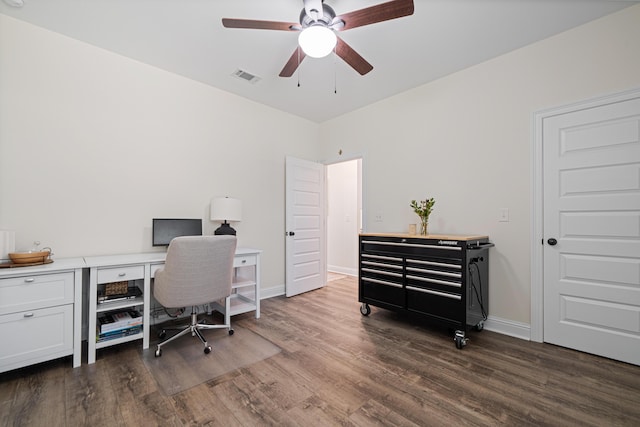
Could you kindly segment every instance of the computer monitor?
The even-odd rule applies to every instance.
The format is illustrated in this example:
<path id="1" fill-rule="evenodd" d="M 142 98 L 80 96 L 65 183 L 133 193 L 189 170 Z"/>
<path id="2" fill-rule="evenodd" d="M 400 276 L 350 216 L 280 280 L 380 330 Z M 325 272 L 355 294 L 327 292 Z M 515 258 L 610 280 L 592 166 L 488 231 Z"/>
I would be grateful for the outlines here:
<path id="1" fill-rule="evenodd" d="M 168 246 L 173 238 L 181 236 L 195 236 L 202 235 L 202 219 L 177 219 L 155 218 L 154 217 L 152 227 L 152 246 Z"/>

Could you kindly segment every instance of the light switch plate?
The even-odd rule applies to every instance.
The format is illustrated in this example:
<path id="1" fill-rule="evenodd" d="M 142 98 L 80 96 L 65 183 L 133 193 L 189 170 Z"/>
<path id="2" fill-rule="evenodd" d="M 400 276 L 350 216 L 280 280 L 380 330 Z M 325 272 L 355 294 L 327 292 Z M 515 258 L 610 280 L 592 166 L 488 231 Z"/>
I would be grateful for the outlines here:
<path id="1" fill-rule="evenodd" d="M 509 222 L 509 209 L 507 208 L 500 208 L 499 211 L 499 217 L 498 221 L 501 222 Z"/>

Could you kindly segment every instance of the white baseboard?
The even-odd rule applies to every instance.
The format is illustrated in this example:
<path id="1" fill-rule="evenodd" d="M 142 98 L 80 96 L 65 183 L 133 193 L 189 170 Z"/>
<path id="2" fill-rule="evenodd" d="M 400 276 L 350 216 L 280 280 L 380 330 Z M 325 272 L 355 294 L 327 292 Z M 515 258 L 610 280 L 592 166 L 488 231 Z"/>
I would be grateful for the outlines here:
<path id="1" fill-rule="evenodd" d="M 261 288 L 260 293 L 260 298 L 261 300 L 279 296 L 285 295 L 285 286 L 286 285 L 282 284 L 274 287 L 266 288 Z"/>
<path id="2" fill-rule="evenodd" d="M 530 325 L 505 319 L 489 316 L 484 325 L 484 329 L 524 340 L 530 341 L 531 333 Z"/>
<path id="3" fill-rule="evenodd" d="M 358 272 L 357 268 L 352 268 L 337 266 L 330 265 L 327 269 L 329 272 L 343 274 L 356 277 L 358 276 Z"/>

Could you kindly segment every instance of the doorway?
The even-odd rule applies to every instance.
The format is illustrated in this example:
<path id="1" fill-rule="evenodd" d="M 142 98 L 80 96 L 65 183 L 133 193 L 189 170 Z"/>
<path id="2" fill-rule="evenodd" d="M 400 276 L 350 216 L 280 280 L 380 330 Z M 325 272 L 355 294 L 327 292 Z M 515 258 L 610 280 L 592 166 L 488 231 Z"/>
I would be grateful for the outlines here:
<path id="1" fill-rule="evenodd" d="M 327 176 L 327 269 L 330 277 L 337 275 L 346 275 L 357 276 L 358 266 L 358 235 L 361 231 L 362 223 L 362 158 L 348 160 L 334 163 L 326 164 Z"/>

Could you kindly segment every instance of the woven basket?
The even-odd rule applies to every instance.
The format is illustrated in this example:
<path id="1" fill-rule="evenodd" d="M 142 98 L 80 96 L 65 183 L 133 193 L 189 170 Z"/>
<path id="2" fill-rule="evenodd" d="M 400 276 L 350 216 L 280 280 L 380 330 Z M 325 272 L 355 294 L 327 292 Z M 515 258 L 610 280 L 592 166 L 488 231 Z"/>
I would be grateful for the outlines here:
<path id="1" fill-rule="evenodd" d="M 105 286 L 105 296 L 117 295 L 122 294 L 127 294 L 128 290 L 128 281 L 122 281 L 118 282 L 107 283 Z"/>

